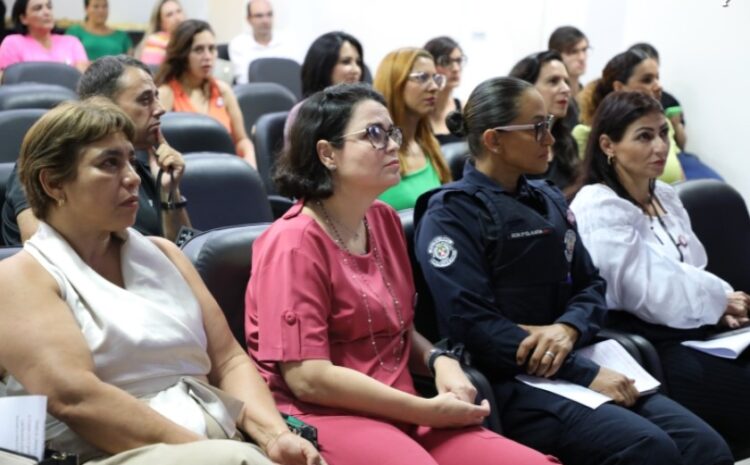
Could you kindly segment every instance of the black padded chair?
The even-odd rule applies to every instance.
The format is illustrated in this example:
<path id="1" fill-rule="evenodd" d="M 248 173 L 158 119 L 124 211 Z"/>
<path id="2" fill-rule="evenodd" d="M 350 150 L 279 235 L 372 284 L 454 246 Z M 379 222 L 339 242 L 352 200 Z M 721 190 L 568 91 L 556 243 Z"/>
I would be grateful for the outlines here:
<path id="1" fill-rule="evenodd" d="M 2 209 L 5 201 L 6 195 L 6 189 L 8 182 L 8 180 L 13 170 L 15 163 L 0 163 L 0 209 Z M 0 235 L 0 246 L 5 245 L 1 233 Z"/>
<path id="2" fill-rule="evenodd" d="M 268 82 L 257 82 L 259 83 L 237 84 L 233 89 L 238 101 L 242 113 L 247 134 L 253 134 L 252 129 L 260 117 L 265 114 L 277 112 L 288 111 L 294 106 L 296 99 L 293 93 L 286 88 L 279 84 Z"/>
<path id="3" fill-rule="evenodd" d="M 11 256 L 17 253 L 22 250 L 22 247 L 18 246 L 11 246 L 9 247 L 0 247 L 0 260 L 2 260 Z"/>
<path id="4" fill-rule="evenodd" d="M 161 119 L 161 128 L 165 138 L 170 145 L 181 153 L 201 152 L 235 153 L 235 145 L 227 129 L 212 117 L 200 113 L 180 112 L 170 112 L 163 115 Z"/>
<path id="5" fill-rule="evenodd" d="M 277 191 L 272 179 L 272 175 L 278 153 L 283 148 L 283 131 L 288 112 L 284 111 L 267 114 L 260 117 L 256 123 L 254 138 L 257 166 L 262 179 L 266 188 L 267 193 L 276 195 Z"/>
<path id="6" fill-rule="evenodd" d="M 27 109 L 31 108 L 46 109 L 50 109 L 62 102 L 66 101 L 77 100 L 78 96 L 75 92 L 64 86 L 53 84 L 27 83 L 4 85 L 0 86 L 0 111 L 19 109 Z"/>
<path id="7" fill-rule="evenodd" d="M 75 92 L 80 78 L 82 74 L 76 68 L 62 63 L 50 62 L 25 62 L 12 65 L 5 69 L 2 76 L 2 85 L 32 82 L 61 85 Z"/>
<path id="8" fill-rule="evenodd" d="M 221 44 L 217 44 L 217 58 L 229 61 L 230 59 L 228 49 L 228 43 L 219 43 Z"/>
<path id="9" fill-rule="evenodd" d="M 745 202 L 740 194 L 728 184 L 717 180 L 702 179 L 687 181 L 675 185 L 678 195 L 689 215 L 693 231 L 704 245 L 708 258 L 707 270 L 721 277 L 736 289 L 750 292 L 750 216 Z"/>
<path id="10" fill-rule="evenodd" d="M 17 159 L 19 155 L 22 142 L 24 137 L 33 124 L 47 111 L 43 109 L 18 109 L 14 110 L 0 111 L 0 143 L 0 162 L 4 163 L 9 162 L 14 163 Z"/>
<path id="11" fill-rule="evenodd" d="M 464 141 L 457 142 L 453 142 L 442 145 L 441 150 L 451 172 L 453 180 L 458 180 L 462 178 L 464 166 L 470 154 L 468 143 Z"/>
<path id="12" fill-rule="evenodd" d="M 269 222 L 273 221 L 272 211 L 260 177 L 256 170 L 236 155 L 205 152 L 188 154 L 184 156 L 186 167 L 180 186 L 181 193 L 188 199 L 188 211 L 192 226 L 197 229 L 205 230 L 234 225 Z"/>
<path id="13" fill-rule="evenodd" d="M 233 334 L 243 348 L 246 349 L 244 330 L 245 292 L 251 274 L 252 246 L 254 240 L 267 229 L 268 223 L 221 228 L 205 232 L 194 237 L 183 245 L 183 251 L 195 267 L 223 311 Z"/>
<path id="14" fill-rule="evenodd" d="M 373 80 L 373 77 L 369 68 L 366 64 L 363 64 L 362 74 L 363 74 L 362 78 L 362 82 L 369 83 L 367 84 L 372 84 Z"/>
<path id="15" fill-rule="evenodd" d="M 301 65 L 292 59 L 284 58 L 260 58 L 252 61 L 249 66 L 248 73 L 248 82 L 273 82 L 282 85 L 291 91 L 295 96 L 297 100 L 301 98 Z"/>

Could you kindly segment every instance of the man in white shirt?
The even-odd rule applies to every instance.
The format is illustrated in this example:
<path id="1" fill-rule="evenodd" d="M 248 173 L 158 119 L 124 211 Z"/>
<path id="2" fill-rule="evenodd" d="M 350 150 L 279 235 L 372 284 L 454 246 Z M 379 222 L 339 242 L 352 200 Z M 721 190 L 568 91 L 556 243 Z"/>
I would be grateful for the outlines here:
<path id="1" fill-rule="evenodd" d="M 273 11 L 272 6 L 268 0 L 249 0 L 247 4 L 247 20 L 252 30 L 251 32 L 245 32 L 234 38 L 229 45 L 229 54 L 232 64 L 236 83 L 248 83 L 248 67 L 252 61 L 259 58 L 275 57 L 292 58 L 292 55 L 284 45 L 273 38 Z"/>

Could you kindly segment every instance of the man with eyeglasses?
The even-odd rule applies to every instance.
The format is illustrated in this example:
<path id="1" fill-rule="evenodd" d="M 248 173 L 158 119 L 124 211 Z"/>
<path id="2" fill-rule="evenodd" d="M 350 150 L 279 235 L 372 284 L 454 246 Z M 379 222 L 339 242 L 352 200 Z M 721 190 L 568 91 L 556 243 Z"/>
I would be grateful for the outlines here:
<path id="1" fill-rule="evenodd" d="M 296 58 L 291 50 L 286 47 L 283 42 L 275 38 L 273 34 L 273 25 L 274 13 L 271 3 L 267 0 L 249 0 L 247 4 L 247 20 L 251 30 L 243 33 L 236 37 L 230 42 L 228 50 L 234 73 L 235 81 L 239 84 L 248 82 L 248 71 L 250 63 L 259 58 Z"/>

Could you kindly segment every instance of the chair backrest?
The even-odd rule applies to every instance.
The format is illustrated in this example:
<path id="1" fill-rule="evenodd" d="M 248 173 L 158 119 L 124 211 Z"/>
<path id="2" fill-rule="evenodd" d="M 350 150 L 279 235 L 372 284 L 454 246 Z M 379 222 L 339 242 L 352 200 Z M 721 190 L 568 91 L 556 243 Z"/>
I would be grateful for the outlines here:
<path id="1" fill-rule="evenodd" d="M 453 142 L 442 145 L 441 150 L 446 161 L 450 169 L 453 180 L 458 180 L 462 178 L 464 166 L 469 157 L 469 149 L 467 141 L 460 141 L 458 142 Z"/>
<path id="2" fill-rule="evenodd" d="M 0 260 L 2 260 L 11 256 L 17 253 L 22 250 L 22 246 L 12 246 L 8 247 L 0 247 Z M 0 372 L 2 371 L 0 366 Z"/>
<path id="3" fill-rule="evenodd" d="M 257 167 L 266 188 L 267 194 L 276 194 L 277 190 L 272 180 L 272 176 L 277 156 L 283 146 L 283 132 L 288 112 L 287 111 L 264 114 L 257 120 L 255 130 L 254 138 L 256 155 Z"/>
<path id="4" fill-rule="evenodd" d="M 2 75 L 2 84 L 14 84 L 31 82 L 61 85 L 75 92 L 82 73 L 74 67 L 62 63 L 50 62 L 22 62 L 10 66 L 5 69 Z"/>
<path id="5" fill-rule="evenodd" d="M 416 258 L 414 240 L 415 228 L 413 220 L 413 209 L 406 209 L 398 212 L 404 232 L 407 245 L 407 249 L 412 268 L 413 276 L 417 293 L 417 304 L 415 310 L 414 323 L 415 327 L 424 337 L 433 342 L 440 340 L 440 335 L 432 298 L 419 267 L 419 264 Z"/>
<path id="6" fill-rule="evenodd" d="M 6 194 L 6 190 L 9 179 L 15 165 L 14 163 L 0 163 L 0 210 L 2 209 L 5 202 Z M 4 241 L 1 233 L 0 236 L 0 245 L 4 245 Z"/>
<path id="7" fill-rule="evenodd" d="M 78 96 L 75 92 L 66 87 L 54 84 L 26 83 L 5 85 L 0 86 L 0 111 L 16 109 L 26 109 L 33 108 L 50 109 L 64 101 L 78 100 Z"/>
<path id="8" fill-rule="evenodd" d="M 170 112 L 163 115 L 161 119 L 161 127 L 165 138 L 170 145 L 181 153 L 203 152 L 235 153 L 235 146 L 227 129 L 216 120 L 210 116 L 198 113 L 180 112 Z"/>
<path id="9" fill-rule="evenodd" d="M 253 241 L 268 228 L 269 224 L 257 224 L 216 229 L 197 235 L 183 245 L 183 251 L 194 265 L 208 288 L 222 309 L 232 332 L 243 348 L 246 348 L 244 333 L 245 291 L 251 274 L 252 252 Z"/>
<path id="10" fill-rule="evenodd" d="M 284 58 L 259 58 L 252 61 L 249 66 L 248 73 L 248 82 L 275 82 L 287 88 L 295 95 L 296 99 L 301 99 L 301 65 L 292 59 Z"/>
<path id="11" fill-rule="evenodd" d="M 19 155 L 22 142 L 27 132 L 46 111 L 43 109 L 18 109 L 12 110 L 0 111 L 0 146 L 0 162 L 9 162 L 14 163 L 17 159 Z"/>
<path id="12" fill-rule="evenodd" d="M 279 84 L 268 82 L 259 82 L 255 83 L 241 84 L 236 85 L 233 89 L 238 101 L 242 113 L 247 134 L 253 134 L 252 129 L 259 117 L 265 114 L 284 111 L 289 111 L 295 104 L 296 98 L 292 92 Z"/>
<path id="13" fill-rule="evenodd" d="M 705 247 L 708 257 L 707 270 L 717 275 L 731 284 L 735 289 L 750 292 L 750 216 L 745 202 L 739 193 L 728 184 L 717 180 L 703 179 L 687 181 L 675 185 L 678 194 L 690 217 L 693 230 Z"/>
<path id="14" fill-rule="evenodd" d="M 217 57 L 220 59 L 229 61 L 230 59 L 228 49 L 228 43 L 221 43 L 217 44 Z"/>
<path id="15" fill-rule="evenodd" d="M 268 222 L 273 221 L 273 214 L 260 177 L 256 170 L 237 155 L 205 152 L 188 154 L 184 156 L 186 167 L 180 186 L 181 193 L 188 199 L 188 213 L 193 227 L 200 230 L 206 230 L 233 225 Z"/>

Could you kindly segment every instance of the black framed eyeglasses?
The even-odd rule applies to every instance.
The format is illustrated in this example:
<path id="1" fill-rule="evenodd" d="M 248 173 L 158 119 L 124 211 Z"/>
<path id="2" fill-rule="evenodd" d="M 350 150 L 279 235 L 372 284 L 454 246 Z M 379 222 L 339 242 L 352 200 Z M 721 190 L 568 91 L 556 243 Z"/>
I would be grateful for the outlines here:
<path id="1" fill-rule="evenodd" d="M 457 58 L 452 58 L 448 55 L 444 55 L 437 58 L 436 63 L 438 66 L 446 68 L 454 64 L 458 65 L 460 67 L 464 67 L 468 62 L 468 58 L 465 54 Z"/>
<path id="2" fill-rule="evenodd" d="M 342 135 L 334 140 L 335 141 L 343 140 L 347 137 L 359 134 L 365 133 L 373 148 L 380 150 L 386 149 L 389 143 L 389 139 L 394 141 L 398 147 L 401 147 L 403 140 L 403 134 L 401 129 L 396 126 L 392 126 L 387 130 L 378 124 L 373 124 L 363 129 Z"/>
<path id="3" fill-rule="evenodd" d="M 510 132 L 514 131 L 535 130 L 535 138 L 538 143 L 541 143 L 546 135 L 550 131 L 554 121 L 554 115 L 549 115 L 544 119 L 536 123 L 523 124 L 519 125 L 510 125 L 491 128 L 496 131 L 503 131 Z"/>
<path id="4" fill-rule="evenodd" d="M 409 74 L 408 78 L 413 81 L 418 83 L 423 86 L 426 86 L 431 81 L 435 83 L 439 90 L 443 88 L 446 83 L 446 76 L 442 74 L 437 73 L 433 74 L 425 72 L 413 72 Z"/>

